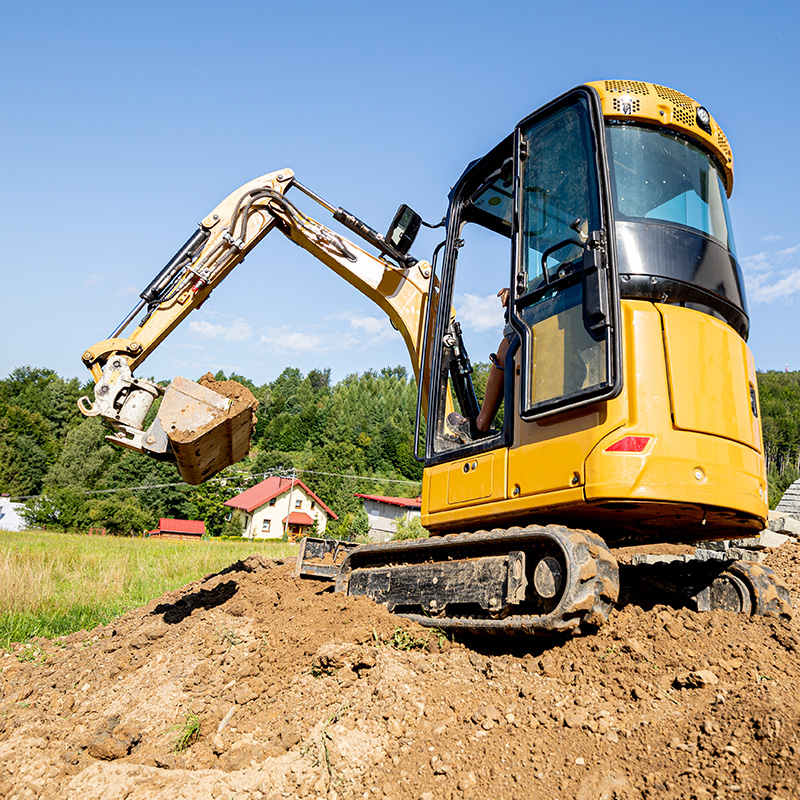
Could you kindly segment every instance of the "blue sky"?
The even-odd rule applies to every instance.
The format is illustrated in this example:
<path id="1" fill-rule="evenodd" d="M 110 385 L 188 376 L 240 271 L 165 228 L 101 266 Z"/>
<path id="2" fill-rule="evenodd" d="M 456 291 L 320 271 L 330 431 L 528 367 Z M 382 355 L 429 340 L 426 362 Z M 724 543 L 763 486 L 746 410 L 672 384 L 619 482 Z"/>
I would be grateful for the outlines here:
<path id="1" fill-rule="evenodd" d="M 194 230 L 197 222 L 235 188 L 261 174 L 289 166 L 306 186 L 384 231 L 400 201 L 410 204 L 430 222 L 442 219 L 449 189 L 469 161 L 489 150 L 532 110 L 587 79 L 626 78 L 657 82 L 688 94 L 707 106 L 726 132 L 734 150 L 736 177 L 731 209 L 740 260 L 745 271 L 752 324 L 750 343 L 758 369 L 800 369 L 797 340 L 800 305 L 800 260 L 797 75 L 800 65 L 795 36 L 800 20 L 797 3 L 753 4 L 685 2 L 449 2 L 229 2 L 50 3 L 34 1 L 6 8 L 0 34 L 3 110 L 0 203 L 3 224 L 0 377 L 25 363 L 84 378 L 80 356 L 87 346 L 106 337 L 136 302 L 136 296 Z M 300 249 L 274 232 L 143 366 L 142 376 L 195 378 L 207 370 L 243 373 L 259 384 L 273 379 L 287 366 L 332 368 L 333 377 L 408 362 L 404 347 L 376 307 Z M 413 252 L 427 258 L 439 237 L 426 232 Z M 294 192 L 294 199 L 327 225 L 330 217 Z M 492 328 L 485 336 L 487 354 L 498 338 Z"/>

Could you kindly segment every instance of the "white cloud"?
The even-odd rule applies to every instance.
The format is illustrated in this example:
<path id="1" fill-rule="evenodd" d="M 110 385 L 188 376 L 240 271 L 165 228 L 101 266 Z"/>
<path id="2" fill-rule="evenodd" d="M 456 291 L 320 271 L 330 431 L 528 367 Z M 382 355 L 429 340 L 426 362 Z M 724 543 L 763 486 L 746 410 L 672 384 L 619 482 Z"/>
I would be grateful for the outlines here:
<path id="1" fill-rule="evenodd" d="M 252 336 L 252 329 L 248 323 L 243 319 L 237 319 L 229 325 L 211 323 L 205 320 L 191 321 L 189 325 L 189 330 L 193 333 L 204 338 L 211 339 L 221 339 L 225 341 L 236 342 L 241 342 L 246 340 Z"/>
<path id="2" fill-rule="evenodd" d="M 455 294 L 454 301 L 457 317 L 461 321 L 464 332 L 468 330 L 480 333 L 495 331 L 501 332 L 504 322 L 503 309 L 499 299 L 496 295 L 479 296 L 472 294 Z"/>
<path id="3" fill-rule="evenodd" d="M 800 294 L 800 245 L 795 245 L 772 252 L 764 251 L 741 259 L 746 278 L 748 295 L 754 304 L 766 304 L 778 301 L 791 302 L 796 294 Z"/>
<path id="4" fill-rule="evenodd" d="M 742 265 L 745 271 L 755 271 L 768 270 L 772 269 L 770 255 L 766 250 L 750 256 L 744 257 L 742 260 Z"/>
<path id="5" fill-rule="evenodd" d="M 228 341 L 240 342 L 249 339 L 252 335 L 252 329 L 248 323 L 243 319 L 237 319 L 229 326 L 225 334 L 225 340 Z"/>
<path id="6" fill-rule="evenodd" d="M 116 291 L 117 296 L 137 296 L 140 292 L 136 287 L 132 285 L 121 287 L 117 292 Z"/>
<path id="7" fill-rule="evenodd" d="M 782 263 L 794 259 L 792 258 L 800 253 L 800 245 L 796 245 L 791 247 L 783 249 L 777 252 L 774 259 L 779 263 Z"/>
<path id="8" fill-rule="evenodd" d="M 286 325 L 265 329 L 259 340 L 259 344 L 300 353 L 315 353 L 340 352 L 357 349 L 362 350 L 378 344 L 393 340 L 397 333 L 392 327 L 388 319 L 362 315 L 355 311 L 347 311 L 324 319 L 318 324 L 299 329 Z M 347 328 L 342 327 L 342 323 L 346 323 Z"/>
<path id="9" fill-rule="evenodd" d="M 97 285 L 105 279 L 105 274 L 92 273 L 86 277 L 83 281 L 83 285 L 90 286 Z"/>
<path id="10" fill-rule="evenodd" d="M 764 279 L 751 282 L 749 293 L 755 303 L 770 303 L 778 300 L 791 301 L 796 294 L 800 293 L 800 269 L 795 269 L 772 283 L 768 282 L 769 276 L 765 276 Z"/>
<path id="11" fill-rule="evenodd" d="M 782 236 L 778 234 L 769 234 L 762 237 L 762 241 L 767 242 L 773 242 L 782 240 Z"/>
<path id="12" fill-rule="evenodd" d="M 380 318 L 369 316 L 361 316 L 353 315 L 345 317 L 350 325 L 352 330 L 358 333 L 363 332 L 369 340 L 363 343 L 366 345 L 374 344 L 394 339 L 397 332 L 392 326 L 388 318 Z"/>
<path id="13" fill-rule="evenodd" d="M 306 333 L 287 326 L 283 326 L 276 328 L 268 328 L 259 340 L 259 345 L 267 345 L 276 350 L 286 349 L 295 352 L 325 352 L 338 345 L 327 337 L 314 333 Z"/>

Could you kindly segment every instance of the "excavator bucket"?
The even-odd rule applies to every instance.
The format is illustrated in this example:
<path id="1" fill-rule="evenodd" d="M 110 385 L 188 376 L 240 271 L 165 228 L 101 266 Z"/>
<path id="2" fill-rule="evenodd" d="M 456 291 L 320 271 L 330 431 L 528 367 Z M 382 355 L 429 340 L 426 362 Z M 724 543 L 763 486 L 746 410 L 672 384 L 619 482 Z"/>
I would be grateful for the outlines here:
<path id="1" fill-rule="evenodd" d="M 171 446 L 181 478 L 189 484 L 196 485 L 212 477 L 224 468 L 237 462 L 249 452 L 251 435 L 256 421 L 254 412 L 258 402 L 246 387 L 233 381 L 215 381 L 210 373 L 196 382 L 180 377 L 175 378 L 167 389 L 158 412 L 157 420 Z"/>

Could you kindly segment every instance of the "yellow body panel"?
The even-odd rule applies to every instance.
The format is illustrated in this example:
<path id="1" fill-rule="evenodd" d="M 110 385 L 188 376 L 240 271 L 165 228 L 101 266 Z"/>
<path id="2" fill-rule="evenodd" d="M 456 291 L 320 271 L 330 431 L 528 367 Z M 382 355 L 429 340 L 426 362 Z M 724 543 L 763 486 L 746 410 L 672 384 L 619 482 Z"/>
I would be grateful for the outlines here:
<path id="1" fill-rule="evenodd" d="M 506 452 L 503 448 L 468 459 L 439 464 L 425 470 L 423 498 L 423 524 L 434 530 L 472 529 L 493 524 L 493 520 L 525 522 L 535 519 L 583 520 L 587 527 L 613 526 L 624 505 L 625 525 L 639 525 L 643 539 L 659 540 L 718 538 L 749 528 L 755 533 L 766 521 L 766 476 L 758 421 L 751 412 L 749 388 L 755 381 L 752 356 L 743 340 L 725 324 L 699 311 L 627 299 L 621 302 L 621 332 L 623 339 L 623 390 L 617 398 L 529 424 L 514 420 L 514 440 L 507 454 L 506 500 L 498 493 L 497 474 L 492 475 L 492 495 L 486 495 L 487 477 L 462 470 L 465 462 L 491 458 L 495 473 Z M 608 452 L 606 448 L 628 435 L 650 437 L 643 452 Z M 677 428 L 673 418 L 691 429 Z"/>
<path id="2" fill-rule="evenodd" d="M 436 510 L 446 510 L 456 507 L 469 506 L 477 502 L 483 503 L 506 498 L 506 449 L 500 449 L 468 458 L 461 458 L 425 472 L 431 484 L 431 490 L 428 495 L 436 498 L 437 505 Z"/>
<path id="3" fill-rule="evenodd" d="M 761 433 L 758 417 L 751 412 L 751 393 L 755 397 L 756 378 L 754 361 L 747 345 L 728 325 L 699 312 L 666 305 L 657 305 L 663 319 L 673 417 L 677 428 L 716 435 L 746 444 L 762 452 Z"/>

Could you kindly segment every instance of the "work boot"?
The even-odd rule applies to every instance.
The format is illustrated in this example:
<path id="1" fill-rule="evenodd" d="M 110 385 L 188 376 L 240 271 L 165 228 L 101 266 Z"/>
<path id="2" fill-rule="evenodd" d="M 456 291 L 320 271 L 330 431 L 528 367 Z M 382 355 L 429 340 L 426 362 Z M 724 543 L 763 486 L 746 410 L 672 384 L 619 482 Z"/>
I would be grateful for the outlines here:
<path id="1" fill-rule="evenodd" d="M 446 419 L 446 427 L 449 432 L 465 444 L 469 443 L 473 441 L 471 421 L 467 418 L 456 412 L 451 412 Z"/>

